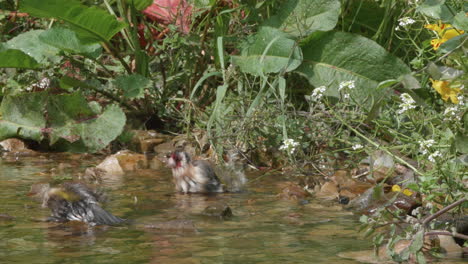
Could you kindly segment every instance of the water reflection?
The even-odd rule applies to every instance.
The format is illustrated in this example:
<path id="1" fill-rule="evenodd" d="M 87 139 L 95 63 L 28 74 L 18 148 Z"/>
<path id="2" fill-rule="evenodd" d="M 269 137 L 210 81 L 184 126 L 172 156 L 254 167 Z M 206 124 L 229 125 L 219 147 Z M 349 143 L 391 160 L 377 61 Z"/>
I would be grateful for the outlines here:
<path id="1" fill-rule="evenodd" d="M 212 196 L 174 194 L 170 171 L 148 171 L 124 175 L 116 180 L 104 181 L 103 186 L 110 199 L 105 208 L 118 216 L 135 220 L 132 225 L 119 227 L 90 227 L 77 223 L 60 224 L 42 222 L 51 213 L 25 195 L 33 183 L 54 181 L 56 177 L 75 177 L 89 166 L 97 164 L 100 159 L 84 159 L 77 162 L 76 158 L 47 156 L 22 158 L 9 162 L 0 161 L 0 212 L 15 217 L 15 221 L 0 221 L 0 258 L 2 263 L 123 263 L 319 263 L 358 263 L 340 258 L 336 255 L 343 251 L 369 249 L 369 243 L 359 239 L 355 227 L 357 220 L 348 213 L 333 205 L 322 205 L 313 201 L 308 204 L 302 205 L 295 201 L 278 199 L 278 180 L 284 177 L 273 175 L 259 179 L 243 193 L 231 193 Z M 227 204 L 232 210 L 234 216 L 227 220 L 202 214 L 206 207 L 218 203 Z M 174 220 L 186 221 L 193 224 L 196 230 L 171 228 L 148 228 L 144 225 L 167 223 Z M 60 163 L 71 164 L 60 171 L 53 171 Z"/>

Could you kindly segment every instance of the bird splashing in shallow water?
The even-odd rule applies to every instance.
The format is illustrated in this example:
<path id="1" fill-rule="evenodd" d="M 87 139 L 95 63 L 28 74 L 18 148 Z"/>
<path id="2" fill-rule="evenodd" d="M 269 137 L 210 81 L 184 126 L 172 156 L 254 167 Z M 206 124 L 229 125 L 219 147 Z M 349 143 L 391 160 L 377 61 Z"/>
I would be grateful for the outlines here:
<path id="1" fill-rule="evenodd" d="M 80 221 L 92 225 L 116 225 L 127 221 L 113 215 L 102 208 L 99 203 L 102 199 L 102 195 L 94 191 L 84 184 L 71 182 L 67 182 L 58 187 L 51 188 L 49 184 L 34 184 L 31 188 L 30 195 L 36 196 L 42 200 L 42 207 L 48 207 L 51 211 L 51 215 L 48 219 L 48 221 L 60 222 L 75 221 Z"/>
<path id="2" fill-rule="evenodd" d="M 168 166 L 172 169 L 173 179 L 177 191 L 185 193 L 210 193 L 223 192 L 223 187 L 213 169 L 207 161 L 197 160 L 192 161 L 188 153 L 184 151 L 177 150 L 170 154 L 167 162 Z"/>

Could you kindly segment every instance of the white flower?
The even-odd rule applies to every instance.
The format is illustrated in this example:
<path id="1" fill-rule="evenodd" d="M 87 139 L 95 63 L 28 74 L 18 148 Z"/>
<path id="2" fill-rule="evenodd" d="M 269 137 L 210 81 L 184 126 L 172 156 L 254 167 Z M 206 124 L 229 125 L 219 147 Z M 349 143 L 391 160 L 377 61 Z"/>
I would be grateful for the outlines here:
<path id="1" fill-rule="evenodd" d="M 420 152 L 424 155 L 426 155 L 428 152 L 429 148 L 433 146 L 435 144 L 435 140 L 431 139 L 428 139 L 430 140 L 418 141 L 418 142 L 420 146 Z"/>
<path id="2" fill-rule="evenodd" d="M 344 94 L 343 95 L 344 100 L 345 99 L 349 99 L 350 98 L 350 94 L 346 93 Z"/>
<path id="3" fill-rule="evenodd" d="M 315 88 L 312 93 L 311 98 L 312 100 L 316 101 L 320 100 L 323 96 L 324 92 L 325 92 L 326 88 L 325 86 L 322 86 Z"/>
<path id="4" fill-rule="evenodd" d="M 360 144 L 356 144 L 352 146 L 352 149 L 355 150 L 361 149 L 364 147 Z"/>
<path id="5" fill-rule="evenodd" d="M 39 88 L 44 89 L 49 87 L 50 83 L 51 82 L 49 78 L 45 77 L 46 78 L 41 79 L 41 81 L 37 84 Z"/>
<path id="6" fill-rule="evenodd" d="M 435 158 L 440 157 L 442 157 L 442 153 L 441 155 L 440 151 L 435 151 L 435 152 L 431 154 L 428 156 L 428 160 L 434 163 L 435 163 Z"/>
<path id="7" fill-rule="evenodd" d="M 407 111 L 407 110 L 416 108 L 415 102 L 413 98 L 407 93 L 404 93 L 400 95 L 400 99 L 404 102 L 398 106 L 401 108 L 398 111 L 399 114 L 402 114 Z"/>
<path id="8" fill-rule="evenodd" d="M 282 150 L 284 150 L 290 152 L 290 154 L 293 154 L 295 151 L 297 146 L 299 146 L 299 143 L 294 141 L 293 139 L 287 139 L 283 141 L 283 145 L 281 145 L 279 149 Z"/>
<path id="9" fill-rule="evenodd" d="M 458 102 L 459 100 L 458 105 L 464 106 L 462 105 L 465 105 L 465 98 L 463 94 L 461 94 L 457 96 Z"/>
<path id="10" fill-rule="evenodd" d="M 350 80 L 348 81 L 344 81 L 339 84 L 339 88 L 338 89 L 339 91 L 345 88 L 347 88 L 351 89 L 355 88 L 355 82 L 354 80 Z"/>
<path id="11" fill-rule="evenodd" d="M 447 116 L 443 119 L 448 120 L 453 120 L 451 119 L 457 120 L 461 120 L 461 118 L 458 114 L 459 110 L 458 106 L 450 106 L 452 107 L 447 107 L 444 112 L 444 115 Z"/>
<path id="12" fill-rule="evenodd" d="M 407 26 L 412 24 L 416 22 L 416 21 L 409 17 L 403 17 L 398 20 L 399 23 L 398 26 L 394 29 L 399 30 L 400 28 L 401 27 L 406 28 Z"/>

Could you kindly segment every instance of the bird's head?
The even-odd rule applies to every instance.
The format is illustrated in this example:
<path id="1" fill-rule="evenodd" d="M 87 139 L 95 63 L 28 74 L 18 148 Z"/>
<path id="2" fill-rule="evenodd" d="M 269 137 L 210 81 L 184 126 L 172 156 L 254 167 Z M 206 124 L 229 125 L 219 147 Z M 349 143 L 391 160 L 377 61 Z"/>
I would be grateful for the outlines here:
<path id="1" fill-rule="evenodd" d="M 190 162 L 190 157 L 188 153 L 184 151 L 175 151 L 168 155 L 168 159 L 167 163 L 170 168 L 178 168 L 187 166 Z"/>

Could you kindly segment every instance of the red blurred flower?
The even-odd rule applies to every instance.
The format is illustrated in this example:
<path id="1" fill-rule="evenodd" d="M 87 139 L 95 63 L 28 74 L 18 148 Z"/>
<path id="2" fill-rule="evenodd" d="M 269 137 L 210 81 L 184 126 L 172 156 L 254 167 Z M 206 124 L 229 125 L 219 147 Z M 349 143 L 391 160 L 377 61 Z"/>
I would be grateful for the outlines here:
<path id="1" fill-rule="evenodd" d="M 146 16 L 152 20 L 166 25 L 170 24 L 174 24 L 179 27 L 180 31 L 186 34 L 190 31 L 191 21 L 191 16 L 193 7 L 184 0 L 154 0 L 152 4 L 143 11 Z"/>

